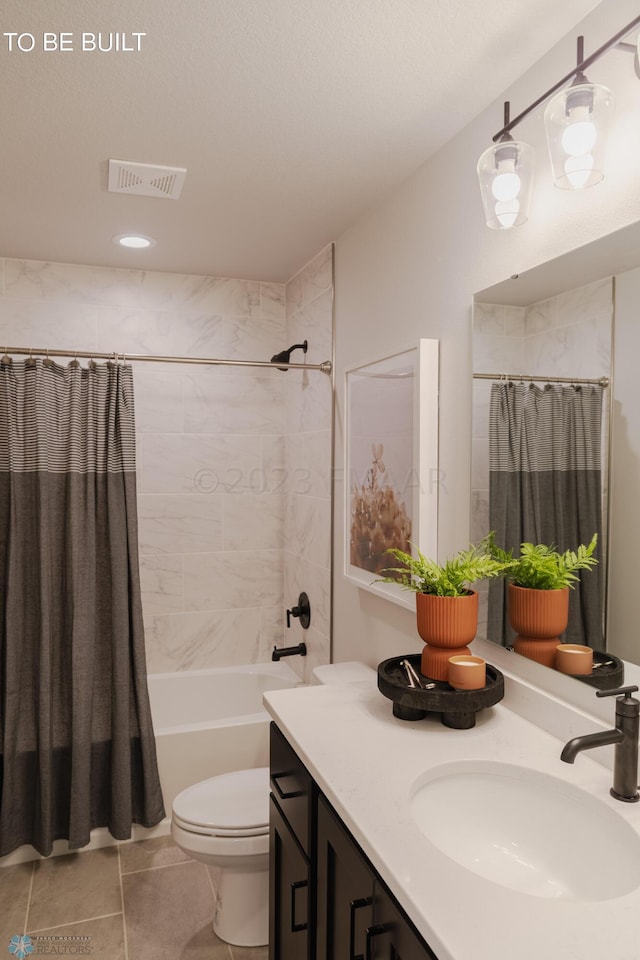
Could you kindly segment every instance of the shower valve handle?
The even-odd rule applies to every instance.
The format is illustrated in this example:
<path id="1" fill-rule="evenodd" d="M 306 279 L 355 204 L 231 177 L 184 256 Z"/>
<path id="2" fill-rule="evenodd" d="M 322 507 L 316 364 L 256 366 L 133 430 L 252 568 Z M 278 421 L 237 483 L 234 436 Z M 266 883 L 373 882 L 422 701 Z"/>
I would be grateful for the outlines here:
<path id="1" fill-rule="evenodd" d="M 310 622 L 310 604 L 309 599 L 306 593 L 302 592 L 299 596 L 297 605 L 291 608 L 286 610 L 287 620 L 287 628 L 291 627 L 291 617 L 299 618 L 302 629 L 308 629 Z"/>

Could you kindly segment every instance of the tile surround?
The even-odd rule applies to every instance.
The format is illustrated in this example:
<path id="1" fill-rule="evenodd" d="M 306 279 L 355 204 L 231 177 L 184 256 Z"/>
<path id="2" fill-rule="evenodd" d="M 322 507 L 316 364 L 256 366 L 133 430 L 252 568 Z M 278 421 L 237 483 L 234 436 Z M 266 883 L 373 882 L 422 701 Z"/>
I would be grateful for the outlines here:
<path id="1" fill-rule="evenodd" d="M 4 263 L 4 292 L 7 297 L 93 304 L 107 304 L 129 307 L 141 305 L 141 276 L 140 271 L 39 261 L 24 260 L 5 258 Z"/>
<path id="2" fill-rule="evenodd" d="M 199 553 L 222 549 L 222 532 L 223 498 L 219 495 L 194 494 L 188 495 L 139 495 L 138 500 L 138 512 L 140 552 L 142 556 L 161 553 L 172 554 Z"/>
<path id="3" fill-rule="evenodd" d="M 261 607 L 199 611 L 154 616 L 145 614 L 145 627 L 147 646 L 147 668 L 149 673 L 174 671 L 260 662 L 262 649 L 261 636 Z"/>
<path id="4" fill-rule="evenodd" d="M 10 346 L 44 348 L 54 346 L 58 349 L 99 350 L 97 308 L 92 304 L 60 303 L 53 301 L 27 300 L 18 300 L 3 296 L 0 300 L 0 340 Z"/>
<path id="5" fill-rule="evenodd" d="M 311 587 L 323 662 L 329 660 L 329 578 L 331 423 L 331 379 L 322 373 L 294 371 L 276 377 L 258 369 L 134 363 L 137 435 L 139 542 L 149 672 L 255 661 L 270 656 L 272 645 L 282 643 L 285 609 L 298 599 L 284 594 L 285 583 L 297 590 L 303 578 Z M 332 251 L 329 245 L 287 284 L 9 259 L 1 260 L 0 338 L 13 345 L 167 355 L 206 356 L 265 360 L 291 343 L 309 339 L 309 363 L 332 358 Z M 293 510 L 287 535 L 284 516 L 290 504 Z M 292 551 L 294 529 L 300 539 Z"/>
<path id="6" fill-rule="evenodd" d="M 289 629 L 284 629 L 283 644 L 292 645 L 304 640 L 309 654 L 303 659 L 292 657 L 288 663 L 308 683 L 314 665 L 330 661 L 331 585 L 331 473 L 332 387 L 331 378 L 302 371 L 288 371 L 286 386 L 285 417 L 285 453 L 286 497 L 284 533 L 284 604 L 288 607 L 296 603 L 300 590 L 306 590 L 311 608 L 311 627 L 305 632 L 295 620 Z M 332 357 L 333 327 L 333 247 L 328 246 L 288 283 L 286 288 L 287 342 L 296 344 L 308 338 L 309 348 L 306 358 L 310 362 L 321 362 Z"/>

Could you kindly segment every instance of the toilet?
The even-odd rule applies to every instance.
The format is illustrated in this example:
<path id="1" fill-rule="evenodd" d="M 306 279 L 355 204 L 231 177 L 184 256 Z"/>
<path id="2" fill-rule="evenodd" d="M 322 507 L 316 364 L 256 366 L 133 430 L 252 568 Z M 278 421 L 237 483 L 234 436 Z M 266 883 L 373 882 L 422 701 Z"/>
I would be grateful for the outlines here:
<path id="1" fill-rule="evenodd" d="M 173 802 L 171 832 L 175 843 L 191 857 L 219 869 L 213 929 L 219 938 L 235 946 L 260 946 L 268 943 L 269 793 L 269 769 L 264 767 L 237 771 L 217 776 L 188 787 L 176 796 Z M 375 678 L 375 672 L 361 663 L 326 665 L 313 670 L 313 684 L 344 683 Z"/>
<path id="2" fill-rule="evenodd" d="M 265 767 L 238 771 L 217 776 L 189 787 L 176 796 L 173 803 L 171 831 L 175 843 L 189 856 L 220 869 L 216 892 L 217 896 L 213 923 L 214 931 L 220 939 L 237 946 L 258 946 L 268 943 L 269 768 Z"/>

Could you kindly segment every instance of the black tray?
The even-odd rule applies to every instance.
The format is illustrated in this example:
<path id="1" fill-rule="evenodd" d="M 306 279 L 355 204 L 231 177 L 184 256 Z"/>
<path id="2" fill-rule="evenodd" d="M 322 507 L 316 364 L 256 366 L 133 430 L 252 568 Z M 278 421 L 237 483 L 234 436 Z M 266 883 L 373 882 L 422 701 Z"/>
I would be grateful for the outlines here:
<path id="1" fill-rule="evenodd" d="M 603 651 L 593 651 L 594 669 L 590 675 L 567 675 L 602 690 L 616 689 L 624 684 L 624 664 L 622 660 Z M 599 662 L 602 666 L 596 667 Z"/>
<path id="2" fill-rule="evenodd" d="M 427 713 L 436 712 L 441 714 L 441 722 L 446 726 L 458 729 L 469 729 L 475 725 L 477 712 L 486 707 L 493 706 L 504 697 L 504 679 L 502 673 L 490 664 L 486 665 L 487 682 L 484 688 L 469 691 L 455 690 L 447 682 L 432 680 L 422 675 L 420 671 L 421 654 L 413 654 L 388 659 L 378 664 L 378 688 L 382 694 L 393 702 L 393 715 L 403 720 L 412 721 L 423 719 Z M 409 687 L 406 674 L 400 663 L 404 660 L 408 660 L 422 679 L 435 685 L 434 689 L 424 690 Z"/>

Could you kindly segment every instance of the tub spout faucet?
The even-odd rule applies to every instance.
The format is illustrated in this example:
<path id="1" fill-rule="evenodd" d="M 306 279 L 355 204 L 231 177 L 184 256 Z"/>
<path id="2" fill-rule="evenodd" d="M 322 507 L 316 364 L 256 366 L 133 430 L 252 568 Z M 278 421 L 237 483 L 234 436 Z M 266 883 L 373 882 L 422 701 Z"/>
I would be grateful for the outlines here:
<path id="1" fill-rule="evenodd" d="M 604 691 L 596 691 L 596 697 L 616 696 L 616 725 L 614 729 L 574 738 L 565 745 L 561 754 L 561 760 L 572 764 L 579 752 L 599 746 L 615 744 L 613 788 L 609 791 L 615 799 L 625 802 L 637 802 L 640 798 L 638 791 L 638 759 L 640 724 L 640 700 L 631 695 L 640 689 L 635 685 Z"/>
<path id="2" fill-rule="evenodd" d="M 275 645 L 272 652 L 272 661 L 279 661 L 281 658 L 295 655 L 306 656 L 307 652 L 306 644 L 302 642 L 294 646 L 278 648 Z"/>

